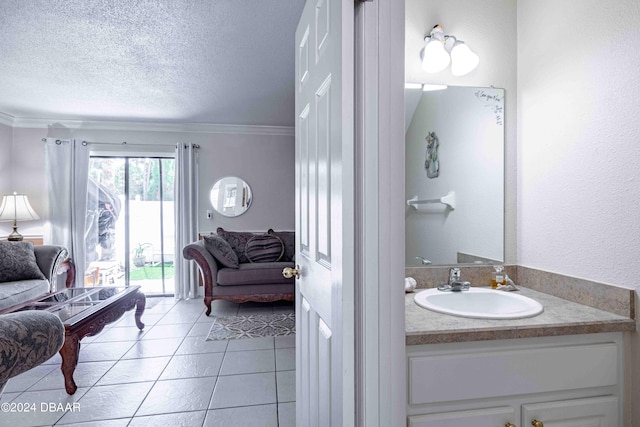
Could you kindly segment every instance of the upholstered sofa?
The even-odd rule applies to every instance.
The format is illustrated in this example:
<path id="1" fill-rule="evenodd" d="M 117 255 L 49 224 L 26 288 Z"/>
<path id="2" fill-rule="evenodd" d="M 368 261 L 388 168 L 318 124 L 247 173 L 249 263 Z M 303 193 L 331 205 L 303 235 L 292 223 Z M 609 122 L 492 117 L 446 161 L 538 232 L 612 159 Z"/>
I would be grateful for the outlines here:
<path id="1" fill-rule="evenodd" d="M 0 315 L 0 394 L 9 379 L 46 361 L 58 352 L 64 342 L 65 332 L 64 327 L 58 316 L 48 312 L 31 310 Z M 4 242 L 0 243 L 0 311 L 11 310 L 12 307 L 54 291 L 57 283 L 57 273 L 61 263 L 67 258 L 67 250 L 58 246 L 36 246 L 28 242 Z"/>
<path id="2" fill-rule="evenodd" d="M 205 293 L 204 300 L 207 317 L 211 312 L 211 304 L 214 300 L 221 299 L 239 303 L 251 301 L 266 302 L 281 300 L 293 301 L 295 288 L 294 278 L 284 278 L 281 271 L 286 267 L 294 267 L 295 247 L 295 236 L 293 232 L 276 232 L 270 230 L 266 233 L 233 232 L 218 228 L 217 233 L 203 236 L 201 240 L 191 243 L 183 248 L 183 255 L 186 259 L 195 261 L 201 273 Z"/>
<path id="3" fill-rule="evenodd" d="M 56 290 L 58 270 L 61 264 L 67 257 L 67 251 L 63 247 L 50 245 L 35 246 L 29 242 L 9 242 L 1 241 L 0 246 L 0 312 L 19 304 Z"/>
<path id="4" fill-rule="evenodd" d="M 65 334 L 65 329 L 59 317 L 54 314 L 43 311 L 30 310 L 0 315 L 0 396 L 9 379 L 45 362 L 57 353 L 63 345 Z"/>

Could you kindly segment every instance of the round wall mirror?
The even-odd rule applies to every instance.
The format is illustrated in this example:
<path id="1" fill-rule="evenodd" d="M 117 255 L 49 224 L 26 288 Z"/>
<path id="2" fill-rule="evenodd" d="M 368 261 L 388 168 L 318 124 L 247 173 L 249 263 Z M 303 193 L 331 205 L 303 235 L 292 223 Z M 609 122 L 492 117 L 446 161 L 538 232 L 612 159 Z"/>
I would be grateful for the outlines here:
<path id="1" fill-rule="evenodd" d="M 241 215 L 249 209 L 252 199 L 252 193 L 248 184 L 241 178 L 231 176 L 219 179 L 213 186 L 210 193 L 210 200 L 213 207 L 217 212 L 227 217 L 235 217 Z"/>

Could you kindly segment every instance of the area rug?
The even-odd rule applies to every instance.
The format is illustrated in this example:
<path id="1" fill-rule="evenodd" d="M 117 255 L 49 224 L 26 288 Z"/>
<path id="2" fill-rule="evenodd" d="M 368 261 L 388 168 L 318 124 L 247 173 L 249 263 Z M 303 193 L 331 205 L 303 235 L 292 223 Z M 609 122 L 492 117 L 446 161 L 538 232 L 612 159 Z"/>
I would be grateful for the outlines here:
<path id="1" fill-rule="evenodd" d="M 295 334 L 295 313 L 262 314 L 258 315 L 236 316 L 222 316 L 216 317 L 207 337 L 206 341 L 277 336 L 285 336 Z"/>

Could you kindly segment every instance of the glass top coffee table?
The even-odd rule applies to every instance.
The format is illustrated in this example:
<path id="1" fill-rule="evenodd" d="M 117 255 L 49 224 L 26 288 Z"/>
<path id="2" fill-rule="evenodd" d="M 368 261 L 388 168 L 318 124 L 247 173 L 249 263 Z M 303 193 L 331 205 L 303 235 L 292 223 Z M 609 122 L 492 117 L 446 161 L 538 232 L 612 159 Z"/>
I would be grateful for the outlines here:
<path id="1" fill-rule="evenodd" d="M 60 352 L 62 359 L 61 369 L 65 380 L 65 387 L 68 394 L 74 394 L 77 388 L 73 378 L 73 374 L 77 365 L 80 348 L 80 341 L 83 337 L 95 335 L 102 331 L 105 326 L 117 320 L 127 311 L 136 307 L 135 320 L 137 327 L 141 330 L 145 327 L 140 319 L 145 309 L 146 297 L 140 290 L 140 286 L 123 287 L 68 288 L 16 306 L 11 308 L 11 312 L 27 310 L 45 310 L 57 315 L 65 326 L 65 340 Z"/>

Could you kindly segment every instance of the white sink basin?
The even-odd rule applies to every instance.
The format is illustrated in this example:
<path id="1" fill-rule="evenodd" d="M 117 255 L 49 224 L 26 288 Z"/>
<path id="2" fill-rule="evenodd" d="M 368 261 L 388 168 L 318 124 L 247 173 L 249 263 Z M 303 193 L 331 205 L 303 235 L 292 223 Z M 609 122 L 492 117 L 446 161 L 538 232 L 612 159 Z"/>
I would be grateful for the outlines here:
<path id="1" fill-rule="evenodd" d="M 458 292 L 448 292 L 440 291 L 435 288 L 422 291 L 415 295 L 414 300 L 420 306 L 436 312 L 462 317 L 484 319 L 516 319 L 536 316 L 543 311 L 543 306 L 533 299 L 510 292 L 501 291 L 484 288 L 477 288 L 471 287 L 468 291 Z"/>

